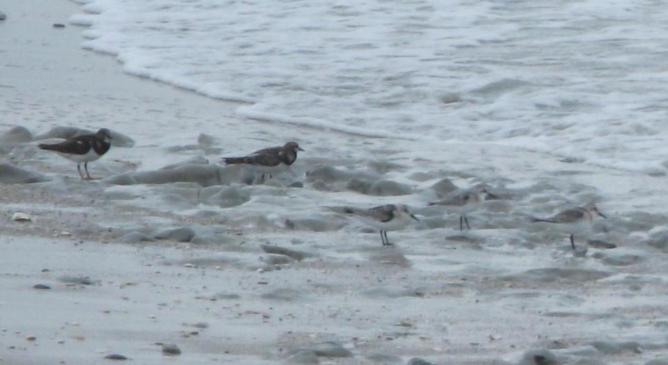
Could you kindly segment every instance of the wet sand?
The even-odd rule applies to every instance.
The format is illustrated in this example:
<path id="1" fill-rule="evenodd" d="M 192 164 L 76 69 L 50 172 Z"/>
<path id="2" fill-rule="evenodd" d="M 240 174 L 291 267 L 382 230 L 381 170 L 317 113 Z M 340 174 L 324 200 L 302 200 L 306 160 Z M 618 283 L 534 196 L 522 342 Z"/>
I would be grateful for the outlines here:
<path id="1" fill-rule="evenodd" d="M 550 212 L 544 203 L 554 204 L 564 194 L 589 197 L 634 195 L 633 186 L 648 186 L 648 176 L 623 176 L 598 190 L 593 187 L 617 172 L 556 162 L 549 154 L 531 157 L 540 168 L 527 165 L 516 157 L 519 150 L 504 146 L 450 145 L 447 171 L 437 170 L 440 161 L 424 161 L 429 178 L 389 183 L 383 187 L 368 187 L 377 176 L 390 179 L 401 166 L 383 165 L 390 173 L 371 173 L 351 162 L 346 173 L 319 168 L 320 164 L 344 164 L 332 158 L 303 157 L 295 178 L 308 188 L 289 188 L 283 185 L 203 187 L 195 183 L 116 185 L 110 180 L 79 182 L 73 163 L 39 151 L 31 141 L 2 156 L 3 160 L 46 176 L 49 181 L 33 184 L 0 185 L 2 268 L 0 272 L 0 364 L 101 364 L 109 354 L 120 354 L 139 364 L 188 363 L 243 363 L 404 364 L 416 356 L 438 364 L 496 364 L 517 360 L 529 349 L 550 349 L 565 363 L 643 364 L 668 350 L 665 336 L 668 290 L 661 230 L 650 231 L 665 218 L 661 212 L 635 213 L 617 200 L 607 206 L 617 214 L 611 238 L 619 246 L 613 250 L 589 247 L 588 257 L 572 257 L 564 231 L 527 225 L 521 211 Z M 52 28 L 80 10 L 69 2 L 30 0 L 6 4 L 7 21 L 0 25 L 3 75 L 0 85 L 1 107 L 0 132 L 25 124 L 34 135 L 64 125 L 95 129 L 103 125 L 129 135 L 137 141 L 133 148 L 117 148 L 90 168 L 93 174 L 104 177 L 157 169 L 165 165 L 204 155 L 209 158 L 249 149 L 247 141 L 306 140 L 312 157 L 377 143 L 352 136 L 347 145 L 327 147 L 328 134 L 314 130 L 298 130 L 235 118 L 233 105 L 123 74 L 115 59 L 80 49 L 81 27 Z M 439 208 L 426 208 L 426 202 L 436 196 L 431 180 L 441 175 L 490 177 L 491 165 L 495 175 L 531 176 L 531 181 L 541 181 L 547 165 L 570 178 L 508 190 L 518 198 L 514 203 L 489 203 L 472 222 L 478 230 L 461 235 L 455 228 L 456 216 L 444 217 Z M 396 248 L 381 248 L 377 233 L 312 203 L 326 193 L 332 203 L 368 205 L 402 199 L 416 206 L 424 223 L 390 235 Z M 463 162 L 473 149 L 475 156 L 487 156 L 475 170 Z M 176 344 L 182 352 L 167 359 L 160 344 Z M 10 219 L 15 212 L 29 213 L 33 222 L 16 222 Z M 214 144 L 197 142 L 201 132 L 214 136 Z M 201 127 L 219 119 L 221 125 L 212 132 Z M 650 198 L 641 193 L 637 205 L 646 205 Z M 292 249 L 276 253 L 262 245 Z M 597 236 L 606 237 L 603 226 L 597 226 Z"/>

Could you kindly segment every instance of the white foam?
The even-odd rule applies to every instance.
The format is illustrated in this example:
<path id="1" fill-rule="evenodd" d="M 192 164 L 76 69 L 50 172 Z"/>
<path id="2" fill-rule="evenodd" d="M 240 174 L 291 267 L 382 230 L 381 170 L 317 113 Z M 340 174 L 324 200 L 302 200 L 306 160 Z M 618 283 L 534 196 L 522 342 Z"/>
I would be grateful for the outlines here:
<path id="1" fill-rule="evenodd" d="M 606 2 L 590 0 L 573 4 L 539 4 L 491 3 L 450 0 L 434 4 L 406 3 L 381 4 L 368 0 L 348 4 L 325 1 L 264 2 L 252 5 L 211 0 L 184 3 L 178 0 L 144 2 L 128 0 L 86 0 L 82 9 L 85 14 L 73 16 L 70 23 L 91 26 L 83 47 L 117 56 L 128 73 L 170 84 L 217 99 L 244 102 L 237 114 L 248 118 L 371 137 L 421 139 L 424 153 L 429 155 L 434 146 L 444 140 L 472 140 L 519 146 L 564 157 L 576 157 L 592 164 L 645 173 L 658 173 L 665 170 L 663 141 L 668 137 L 668 126 L 665 122 L 664 80 L 668 77 L 660 51 L 668 38 L 662 9 L 638 2 Z M 444 102 L 442 95 L 456 95 L 465 102 Z M 634 13 L 641 10 L 645 16 L 641 22 Z"/>

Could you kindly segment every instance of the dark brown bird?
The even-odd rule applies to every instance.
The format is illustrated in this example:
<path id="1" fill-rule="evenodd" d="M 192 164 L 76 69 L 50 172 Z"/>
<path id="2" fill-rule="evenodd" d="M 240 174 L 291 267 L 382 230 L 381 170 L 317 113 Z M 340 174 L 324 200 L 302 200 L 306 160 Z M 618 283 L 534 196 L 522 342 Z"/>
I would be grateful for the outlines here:
<path id="1" fill-rule="evenodd" d="M 94 134 L 90 134 L 73 137 L 61 143 L 49 144 L 39 144 L 38 147 L 45 150 L 53 151 L 64 157 L 73 161 L 77 162 L 77 169 L 81 179 L 92 179 L 87 168 L 87 163 L 97 160 L 106 153 L 110 149 L 112 136 L 110 131 L 103 127 Z M 86 176 L 83 175 L 80 166 L 83 161 Z"/>
<path id="2" fill-rule="evenodd" d="M 263 181 L 266 173 L 271 178 L 272 174 L 286 169 L 296 161 L 297 157 L 297 151 L 305 151 L 295 142 L 289 142 L 282 146 L 266 148 L 256 151 L 249 155 L 241 157 L 229 157 L 223 158 L 224 164 L 243 164 L 252 166 L 262 173 L 262 179 Z"/>

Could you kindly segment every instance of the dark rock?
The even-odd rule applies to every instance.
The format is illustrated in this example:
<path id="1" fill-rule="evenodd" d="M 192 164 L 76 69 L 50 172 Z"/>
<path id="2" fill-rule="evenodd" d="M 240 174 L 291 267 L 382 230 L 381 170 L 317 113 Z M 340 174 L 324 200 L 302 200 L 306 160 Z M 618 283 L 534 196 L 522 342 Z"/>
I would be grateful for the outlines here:
<path id="1" fill-rule="evenodd" d="M 352 178 L 346 185 L 346 189 L 358 192 L 363 194 L 367 194 L 373 184 L 372 181 L 359 179 L 357 178 Z"/>
<path id="2" fill-rule="evenodd" d="M 461 96 L 455 93 L 446 93 L 448 94 L 440 95 L 439 100 L 444 104 L 449 104 L 461 102 L 462 100 Z"/>
<path id="3" fill-rule="evenodd" d="M 23 169 L 7 163 L 0 163 L 0 184 L 25 184 L 42 182 L 50 180 L 47 177 L 41 174 Z"/>
<path id="4" fill-rule="evenodd" d="M 408 361 L 407 365 L 435 365 L 431 362 L 427 361 L 420 358 L 413 358 Z"/>
<path id="5" fill-rule="evenodd" d="M 312 185 L 315 189 L 327 191 L 339 191 L 343 189 L 357 191 L 366 194 L 374 183 L 372 182 L 379 180 L 379 175 L 366 172 L 346 171 L 329 166 L 318 166 L 306 172 L 306 178 Z"/>
<path id="6" fill-rule="evenodd" d="M 451 180 L 447 178 L 443 178 L 438 182 L 434 184 L 431 188 L 439 197 L 443 197 L 449 194 L 458 189 L 452 182 Z"/>
<path id="7" fill-rule="evenodd" d="M 31 132 L 26 128 L 21 126 L 17 126 L 12 128 L 0 137 L 0 142 L 3 144 L 7 144 L 11 145 L 20 143 L 24 143 L 32 141 L 33 137 Z"/>
<path id="8" fill-rule="evenodd" d="M 332 341 L 322 342 L 324 343 L 316 344 L 308 349 L 312 351 L 318 356 L 323 357 L 352 357 L 353 355 L 350 351 L 346 349 L 340 344 Z"/>
<path id="9" fill-rule="evenodd" d="M 1 12 L 0 13 L 0 21 L 2 21 L 6 20 L 7 17 L 5 13 Z"/>
<path id="10" fill-rule="evenodd" d="M 411 193 L 412 189 L 407 185 L 392 181 L 388 180 L 383 180 L 375 182 L 371 185 L 367 193 L 370 195 L 381 196 L 389 196 L 406 195 Z"/>
<path id="11" fill-rule="evenodd" d="M 65 24 L 59 23 L 55 23 L 51 26 L 53 26 L 53 28 L 64 28 L 66 27 Z"/>
<path id="12" fill-rule="evenodd" d="M 180 349 L 177 345 L 173 344 L 163 344 L 162 347 L 162 352 L 164 355 L 173 356 L 179 355 L 181 354 L 181 350 Z"/>
<path id="13" fill-rule="evenodd" d="M 179 242 L 191 242 L 196 235 L 195 231 L 191 228 L 187 227 L 182 227 L 180 228 L 170 229 L 159 232 L 154 237 L 159 240 L 171 240 Z"/>
<path id="14" fill-rule="evenodd" d="M 282 247 L 269 245 L 261 245 L 262 250 L 266 252 L 266 253 L 282 255 L 287 256 L 296 260 L 299 261 L 303 260 L 306 256 L 307 257 L 312 255 L 301 251 L 294 250 Z"/>
<path id="15" fill-rule="evenodd" d="M 34 289 L 41 290 L 49 290 L 52 288 L 48 285 L 42 284 L 37 284 L 33 286 Z"/>
<path id="16" fill-rule="evenodd" d="M 303 188 L 304 186 L 303 182 L 302 182 L 296 181 L 298 182 L 294 182 L 288 185 L 289 188 Z"/>
<path id="17" fill-rule="evenodd" d="M 531 350 L 526 352 L 523 356 L 518 365 L 559 365 L 560 363 L 554 354 L 547 350 L 542 349 L 538 350 Z"/>
<path id="18" fill-rule="evenodd" d="M 120 354 L 112 354 L 105 356 L 105 359 L 112 360 L 124 361 L 129 359 L 125 356 Z"/>
<path id="19" fill-rule="evenodd" d="M 202 133 L 198 136 L 198 144 L 201 146 L 205 146 L 207 147 L 215 145 L 219 142 L 217 140 L 214 136 Z"/>

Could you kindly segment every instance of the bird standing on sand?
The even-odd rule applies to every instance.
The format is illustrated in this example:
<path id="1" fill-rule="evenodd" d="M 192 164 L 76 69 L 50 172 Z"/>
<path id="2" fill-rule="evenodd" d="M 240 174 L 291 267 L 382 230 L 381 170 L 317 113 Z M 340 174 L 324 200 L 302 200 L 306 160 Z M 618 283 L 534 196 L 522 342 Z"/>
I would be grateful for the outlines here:
<path id="1" fill-rule="evenodd" d="M 261 179 L 263 182 L 266 174 L 271 178 L 272 174 L 286 169 L 296 161 L 297 157 L 297 151 L 305 151 L 295 142 L 287 142 L 284 146 L 267 148 L 256 151 L 249 155 L 241 157 L 231 157 L 223 158 L 224 164 L 243 164 L 252 166 L 262 173 Z"/>
<path id="2" fill-rule="evenodd" d="M 389 242 L 387 235 L 387 231 L 394 230 L 398 230 L 403 228 L 413 221 L 420 221 L 409 209 L 406 205 L 400 205 L 388 204 L 366 209 L 360 208 L 346 207 L 334 210 L 346 214 L 354 215 L 362 219 L 366 224 L 379 229 L 381 240 L 383 246 L 390 246 L 394 244 Z"/>
<path id="3" fill-rule="evenodd" d="M 38 147 L 45 150 L 53 151 L 64 157 L 73 161 L 77 162 L 77 168 L 80 178 L 86 180 L 92 180 L 87 167 L 87 163 L 97 160 L 102 156 L 110 149 L 112 136 L 110 130 L 103 128 L 98 130 L 95 134 L 90 134 L 82 135 L 70 138 L 63 142 L 52 144 L 39 144 Z M 83 161 L 84 164 L 85 176 L 82 174 L 80 166 Z"/>
<path id="4" fill-rule="evenodd" d="M 451 207 L 458 211 L 460 215 L 459 223 L 460 231 L 463 231 L 464 225 L 470 230 L 471 228 L 468 219 L 467 213 L 474 209 L 477 205 L 483 201 L 488 200 L 498 199 L 498 196 L 491 194 L 483 184 L 466 190 L 460 190 L 448 195 L 445 199 L 438 201 L 429 203 L 428 206 L 438 205 Z"/>
<path id="5" fill-rule="evenodd" d="M 532 218 L 532 222 L 541 222 L 557 224 L 568 224 L 574 229 L 584 225 L 590 225 L 596 217 L 607 218 L 597 207 L 593 202 L 582 207 L 578 207 L 565 210 L 551 217 L 545 218 Z M 575 251 L 575 246 L 574 233 L 570 233 L 570 240 L 572 248 Z"/>

